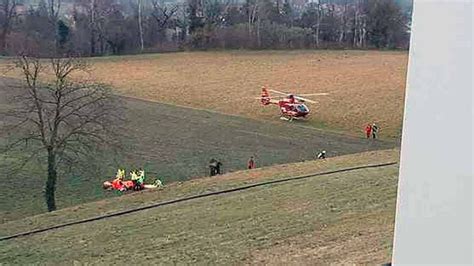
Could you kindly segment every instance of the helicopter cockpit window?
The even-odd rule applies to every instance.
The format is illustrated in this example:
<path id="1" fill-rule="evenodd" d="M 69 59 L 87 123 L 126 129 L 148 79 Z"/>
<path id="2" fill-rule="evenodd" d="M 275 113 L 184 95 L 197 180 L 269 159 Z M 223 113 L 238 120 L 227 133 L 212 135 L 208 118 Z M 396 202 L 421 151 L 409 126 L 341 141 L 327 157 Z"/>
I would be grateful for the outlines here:
<path id="1" fill-rule="evenodd" d="M 298 111 L 302 112 L 306 112 L 309 110 L 303 105 L 298 105 L 297 108 Z"/>

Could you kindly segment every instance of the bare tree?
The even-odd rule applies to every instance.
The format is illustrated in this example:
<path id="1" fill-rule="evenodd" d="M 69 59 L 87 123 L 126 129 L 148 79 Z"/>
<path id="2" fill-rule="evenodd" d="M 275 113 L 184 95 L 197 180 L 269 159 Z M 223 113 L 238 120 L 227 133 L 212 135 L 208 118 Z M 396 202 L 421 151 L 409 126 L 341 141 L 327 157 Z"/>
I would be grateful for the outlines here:
<path id="1" fill-rule="evenodd" d="M 47 175 L 45 189 L 45 198 L 48 211 L 56 210 L 55 192 L 59 168 L 80 162 L 101 148 L 113 146 L 117 147 L 117 127 L 119 119 L 117 104 L 118 99 L 112 95 L 107 87 L 101 85 L 89 83 L 76 83 L 71 81 L 71 75 L 87 68 L 81 60 L 71 58 L 65 59 L 51 59 L 48 65 L 42 60 L 34 58 L 22 57 L 17 61 L 17 66 L 22 72 L 25 81 L 22 92 L 16 96 L 17 106 L 9 114 L 14 120 L 7 125 L 3 133 L 7 132 L 9 141 L 4 151 L 6 155 L 16 152 L 28 153 L 29 155 L 20 166 L 24 166 L 30 159 L 37 158 L 47 166 Z M 53 77 L 52 82 L 42 83 L 48 71 L 52 71 Z"/>
<path id="2" fill-rule="evenodd" d="M 13 19 L 17 16 L 16 9 L 18 5 L 18 1 L 16 0 L 1 0 L 0 5 L 0 20 L 1 24 L 0 39 L 0 50 L 2 54 L 5 54 L 6 45 L 6 41 L 7 37 L 11 30 L 12 26 Z"/>
<path id="3" fill-rule="evenodd" d="M 56 48 L 60 47 L 59 46 L 59 37 L 57 32 L 59 17 L 61 6 L 62 0 L 48 0 L 48 10 L 50 22 L 52 24 L 53 28 L 55 31 L 55 36 Z"/>
<path id="4" fill-rule="evenodd" d="M 340 26 L 339 33 L 338 42 L 339 46 L 342 46 L 344 41 L 346 37 L 347 27 L 348 21 L 347 17 L 348 9 L 348 2 L 349 1 L 345 0 L 340 11 L 339 18 L 340 16 L 340 23 L 339 28 Z"/>
<path id="5" fill-rule="evenodd" d="M 152 8 L 151 17 L 156 24 L 156 31 L 159 43 L 164 43 L 166 40 L 166 29 L 172 28 L 176 31 L 178 26 L 183 32 L 187 27 L 187 19 L 180 20 L 179 15 L 180 8 L 179 4 L 169 3 L 165 3 L 160 0 L 152 0 Z M 176 32 L 177 38 L 178 36 L 179 32 Z"/>
<path id="6" fill-rule="evenodd" d="M 104 54 L 106 50 L 108 41 L 106 37 L 107 25 L 110 21 L 110 17 L 117 13 L 122 13 L 121 10 L 122 6 L 114 0 L 76 0 L 74 2 L 81 12 L 86 18 L 87 22 L 86 30 L 89 38 L 89 54 L 92 56 Z M 122 17 L 119 22 L 124 22 L 126 17 Z"/>
<path id="7" fill-rule="evenodd" d="M 161 2 L 157 0 L 152 0 L 152 2 L 153 10 L 151 14 L 158 26 L 158 32 L 160 32 L 164 31 L 173 17 L 177 12 L 179 8 L 178 4 L 168 5 L 168 6 Z"/>
<path id="8" fill-rule="evenodd" d="M 310 28 L 313 32 L 314 40 L 314 44 L 317 49 L 319 47 L 321 42 L 320 38 L 321 26 L 324 15 L 324 10 L 323 3 L 321 3 L 321 0 L 317 0 L 314 2 L 310 3 L 306 11 L 302 14 L 302 18 L 301 19 L 304 27 Z"/>
<path id="9" fill-rule="evenodd" d="M 365 42 L 367 30 L 366 27 L 367 25 L 366 20 L 366 16 L 364 12 L 364 1 L 362 0 L 356 0 L 354 3 L 354 21 L 353 46 L 356 47 L 360 48 L 365 46 Z"/>
<path id="10" fill-rule="evenodd" d="M 253 37 L 252 36 L 253 30 L 253 26 L 256 22 L 258 19 L 258 15 L 259 3 L 260 5 L 259 0 L 254 0 L 256 1 L 249 1 L 247 7 L 248 24 L 248 28 L 249 38 Z"/>

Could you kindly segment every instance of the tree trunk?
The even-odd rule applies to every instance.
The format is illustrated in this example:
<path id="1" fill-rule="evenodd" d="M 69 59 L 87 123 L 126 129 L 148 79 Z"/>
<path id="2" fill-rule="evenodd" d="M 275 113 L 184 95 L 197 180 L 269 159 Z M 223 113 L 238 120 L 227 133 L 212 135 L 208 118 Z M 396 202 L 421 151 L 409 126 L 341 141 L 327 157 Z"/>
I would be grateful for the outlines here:
<path id="1" fill-rule="evenodd" d="M 91 0 L 90 5 L 90 29 L 91 30 L 90 35 L 90 52 L 91 56 L 94 56 L 96 53 L 95 49 L 96 43 L 96 37 L 95 33 L 96 29 L 95 20 L 95 0 Z"/>
<path id="2" fill-rule="evenodd" d="M 366 22 L 364 19 L 364 23 L 363 21 L 361 32 L 362 31 L 360 38 L 360 47 L 361 47 L 365 48 L 366 46 L 366 32 L 367 34 L 366 27 Z"/>
<path id="3" fill-rule="evenodd" d="M 344 39 L 344 34 L 345 36 L 343 29 L 341 29 L 339 34 L 338 41 L 339 46 L 342 46 L 342 43 Z"/>
<path id="4" fill-rule="evenodd" d="M 54 211 L 56 210 L 55 195 L 55 191 L 57 175 L 56 166 L 56 155 L 53 150 L 52 148 L 48 148 L 48 173 L 45 191 L 45 196 L 47 207 L 49 212 Z"/>
<path id="5" fill-rule="evenodd" d="M 257 45 L 260 50 L 261 47 L 261 43 L 260 28 L 260 17 L 258 17 L 257 20 Z"/>
<path id="6" fill-rule="evenodd" d="M 248 24 L 249 40 L 254 40 L 253 35 L 253 27 L 254 27 L 257 8 L 258 7 L 257 5 L 258 3 L 256 2 L 250 13 L 250 6 L 249 9 L 249 19 Z"/>
<path id="7" fill-rule="evenodd" d="M 248 23 L 248 36 L 250 41 L 252 38 L 252 30 L 251 26 L 252 27 L 251 21 L 251 17 L 249 14 Z"/>
<path id="8" fill-rule="evenodd" d="M 95 43 L 95 33 L 94 29 L 91 30 L 90 43 L 90 55 L 93 56 L 96 54 L 95 49 L 96 44 Z"/>
<path id="9" fill-rule="evenodd" d="M 346 18 L 347 12 L 347 1 L 344 5 L 341 21 L 341 25 L 340 32 L 339 36 L 338 41 L 339 46 L 342 46 L 342 43 L 345 42 L 345 38 L 347 25 L 347 16 Z"/>
<path id="10" fill-rule="evenodd" d="M 322 17 L 322 12 L 320 3 L 318 1 L 317 8 L 317 12 L 316 25 L 315 40 L 316 48 L 319 48 L 320 46 L 320 29 Z"/>
<path id="11" fill-rule="evenodd" d="M 6 54 L 6 45 L 7 33 L 6 31 L 2 31 L 0 34 L 0 51 L 1 55 L 5 56 Z"/>
<path id="12" fill-rule="evenodd" d="M 49 2 L 49 13 L 50 21 L 54 30 L 54 34 L 55 48 L 54 46 L 55 51 L 54 51 L 56 55 L 59 53 L 60 49 L 59 37 L 58 26 L 59 16 L 60 6 L 61 0 L 58 0 L 58 2 L 52 1 Z"/>
<path id="13" fill-rule="evenodd" d="M 357 40 L 358 26 L 359 22 L 358 17 L 358 3 L 356 3 L 354 14 L 354 20 L 353 37 L 353 47 L 357 47 Z"/>
<path id="14" fill-rule="evenodd" d="M 138 0 L 138 20 L 140 44 L 140 49 L 143 53 L 144 47 L 144 41 L 143 34 L 142 19 L 141 0 Z"/>

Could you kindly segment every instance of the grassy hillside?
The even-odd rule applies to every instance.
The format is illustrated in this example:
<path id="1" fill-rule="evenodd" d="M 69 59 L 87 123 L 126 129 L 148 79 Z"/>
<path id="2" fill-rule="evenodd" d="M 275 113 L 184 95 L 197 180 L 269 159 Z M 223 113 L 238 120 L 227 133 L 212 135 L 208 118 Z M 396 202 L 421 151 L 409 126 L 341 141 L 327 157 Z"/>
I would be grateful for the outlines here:
<path id="1" fill-rule="evenodd" d="M 377 121 L 380 125 L 383 137 L 395 138 L 400 136 L 402 121 L 408 54 L 403 52 L 349 51 L 264 51 L 260 52 L 223 52 L 181 53 L 125 57 L 102 58 L 91 61 L 93 66 L 92 78 L 113 85 L 122 94 L 169 103 L 219 111 L 224 113 L 273 120 L 279 115 L 276 107 L 263 108 L 253 97 L 260 95 L 260 89 L 263 84 L 277 90 L 297 93 L 330 92 L 329 96 L 312 97 L 318 104 L 308 104 L 313 113 L 312 119 L 308 124 L 315 127 L 337 129 L 356 134 L 360 134 L 367 122 Z"/>
<path id="2" fill-rule="evenodd" d="M 392 148 L 397 144 L 380 141 L 373 141 L 301 127 L 296 124 L 265 122 L 240 117 L 236 117 L 192 109 L 131 99 L 127 99 L 124 107 L 128 122 L 124 125 L 128 136 L 122 141 L 129 147 L 118 155 L 105 154 L 101 157 L 96 157 L 97 171 L 70 173 L 61 174 L 58 181 L 57 199 L 59 209 L 116 195 L 103 192 L 101 186 L 102 182 L 114 175 L 117 167 L 145 167 L 151 178 L 158 177 L 166 183 L 185 180 L 190 178 L 206 176 L 208 172 L 207 164 L 211 157 L 215 157 L 222 161 L 224 173 L 245 169 L 247 159 L 252 155 L 256 156 L 258 167 L 313 159 L 317 151 L 326 149 L 329 157 L 370 150 Z M 4 171 L 0 172 L 0 181 L 5 186 L 0 196 L 0 223 L 47 211 L 42 194 L 45 180 L 45 169 L 33 163 L 20 174 L 11 175 Z M 4 84 L 0 88 L 0 108 L 9 108 L 5 103 L 8 85 Z"/>
<path id="3" fill-rule="evenodd" d="M 144 263 L 149 264 L 257 264 L 274 263 L 300 265 L 306 263 L 382 263 L 390 260 L 395 207 L 398 165 L 380 168 L 368 169 L 317 177 L 293 182 L 250 189 L 245 191 L 196 200 L 144 211 L 137 213 L 57 230 L 18 239 L 0 242 L 0 261 L 5 263 L 24 264 L 35 262 L 58 264 L 77 262 L 85 263 L 116 264 Z M 109 212 L 140 206 L 173 198 L 279 178 L 357 165 L 398 160 L 398 150 L 387 150 L 330 158 L 324 161 L 310 161 L 228 174 L 215 178 L 205 178 L 171 185 L 159 191 L 147 191 L 113 199 L 104 200 L 0 225 L 0 236 Z"/>
<path id="4" fill-rule="evenodd" d="M 318 128 L 343 130 L 358 135 L 363 134 L 363 128 L 369 122 L 376 121 L 381 127 L 381 138 L 398 138 L 401 132 L 408 53 L 404 52 L 303 50 L 305 51 L 251 51 L 175 53 L 96 58 L 90 60 L 92 67 L 91 74 L 79 77 L 91 79 L 113 85 L 118 93 L 139 98 L 215 111 L 263 120 L 277 120 L 279 111 L 275 106 L 262 107 L 255 97 L 260 95 L 261 85 L 266 85 L 273 89 L 295 93 L 330 92 L 329 96 L 316 97 L 318 104 L 309 104 L 313 118 L 306 124 Z M 0 67 L 5 67 L 8 61 L 3 61 Z M 8 75 L 17 76 L 11 71 Z"/>

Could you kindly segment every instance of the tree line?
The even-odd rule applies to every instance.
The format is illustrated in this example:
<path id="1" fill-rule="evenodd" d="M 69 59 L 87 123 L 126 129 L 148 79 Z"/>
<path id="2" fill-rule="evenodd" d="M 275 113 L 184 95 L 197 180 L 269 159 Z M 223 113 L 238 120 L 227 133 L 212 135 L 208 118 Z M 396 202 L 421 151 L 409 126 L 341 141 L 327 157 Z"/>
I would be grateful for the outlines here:
<path id="1" fill-rule="evenodd" d="M 161 0 L 0 0 L 0 52 L 4 55 L 12 55 L 25 54 L 37 56 L 54 56 L 61 55 L 92 56 L 154 52 L 176 51 L 191 49 L 308 49 L 345 48 L 352 49 L 407 49 L 409 42 L 409 30 L 411 11 L 411 0 L 186 0 L 182 2 Z"/>

